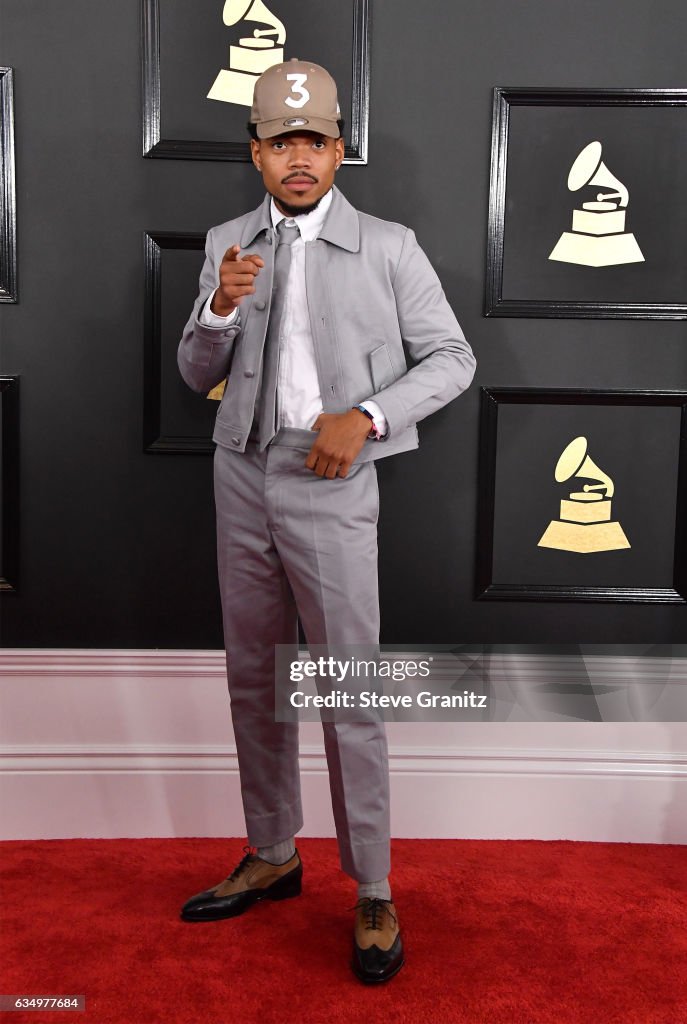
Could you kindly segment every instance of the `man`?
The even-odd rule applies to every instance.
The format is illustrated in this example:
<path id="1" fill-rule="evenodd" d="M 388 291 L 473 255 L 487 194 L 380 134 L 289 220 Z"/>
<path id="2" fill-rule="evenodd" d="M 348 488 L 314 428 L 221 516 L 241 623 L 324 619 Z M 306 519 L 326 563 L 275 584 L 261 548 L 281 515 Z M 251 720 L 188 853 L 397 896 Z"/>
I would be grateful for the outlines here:
<path id="1" fill-rule="evenodd" d="M 300 894 L 302 867 L 293 839 L 303 823 L 299 787 L 297 724 L 274 721 L 274 645 L 296 643 L 299 616 L 308 644 L 378 646 L 377 531 L 378 497 L 374 460 L 417 447 L 416 422 L 456 397 L 472 380 L 475 360 L 430 265 L 409 229 L 357 212 L 333 184 L 345 153 L 335 83 L 322 67 L 296 60 L 269 68 L 257 81 L 249 125 L 252 158 L 268 193 L 258 209 L 209 231 L 199 295 L 179 347 L 179 367 L 187 384 L 201 393 L 227 379 L 214 434 L 218 559 L 229 689 L 250 850 L 226 880 L 188 900 L 181 912 L 185 921 L 214 920 L 242 913 L 260 899 L 282 899 Z M 352 968 L 363 982 L 387 981 L 404 965 L 398 916 L 389 887 L 389 788 L 387 750 L 383 721 L 322 722 L 342 869 L 358 882 Z"/>

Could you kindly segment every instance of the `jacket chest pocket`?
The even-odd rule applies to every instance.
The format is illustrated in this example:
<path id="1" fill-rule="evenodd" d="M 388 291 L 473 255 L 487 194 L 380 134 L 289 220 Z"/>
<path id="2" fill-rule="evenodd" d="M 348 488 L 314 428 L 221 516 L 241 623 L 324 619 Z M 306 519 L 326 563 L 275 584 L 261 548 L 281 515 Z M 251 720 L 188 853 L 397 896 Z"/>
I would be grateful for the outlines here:
<path id="1" fill-rule="evenodd" d="M 387 346 L 383 344 L 372 351 L 369 356 L 371 375 L 375 392 L 382 390 L 394 381 L 395 377 L 390 357 Z"/>

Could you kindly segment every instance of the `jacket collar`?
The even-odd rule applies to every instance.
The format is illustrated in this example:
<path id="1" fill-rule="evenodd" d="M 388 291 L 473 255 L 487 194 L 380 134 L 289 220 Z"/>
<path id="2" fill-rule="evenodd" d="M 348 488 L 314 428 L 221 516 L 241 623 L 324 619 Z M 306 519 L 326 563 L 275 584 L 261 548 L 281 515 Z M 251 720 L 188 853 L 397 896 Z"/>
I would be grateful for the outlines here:
<path id="1" fill-rule="evenodd" d="M 351 252 L 359 252 L 360 244 L 359 216 L 357 212 L 335 185 L 333 188 L 333 200 L 319 237 Z"/>
<path id="2" fill-rule="evenodd" d="M 358 213 L 346 199 L 336 186 L 333 186 L 333 200 L 319 237 L 351 252 L 358 252 L 360 247 Z M 240 242 L 241 248 L 247 248 L 262 231 L 272 231 L 270 208 L 270 196 L 266 195 L 261 205 L 247 216 Z"/>
<path id="3" fill-rule="evenodd" d="M 240 241 L 241 249 L 248 248 L 258 235 L 264 231 L 268 232 L 272 230 L 272 225 L 270 211 L 270 204 L 271 198 L 269 194 L 266 194 L 262 203 L 259 207 L 247 215 Z"/>

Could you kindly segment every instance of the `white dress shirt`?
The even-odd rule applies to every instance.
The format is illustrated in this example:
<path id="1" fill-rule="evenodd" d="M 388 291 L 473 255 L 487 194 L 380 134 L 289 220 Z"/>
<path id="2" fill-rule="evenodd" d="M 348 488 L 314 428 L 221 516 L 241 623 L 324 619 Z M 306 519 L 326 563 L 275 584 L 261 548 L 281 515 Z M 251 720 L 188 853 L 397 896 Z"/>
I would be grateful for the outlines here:
<path id="1" fill-rule="evenodd" d="M 280 213 L 272 198 L 271 205 L 271 216 L 274 229 L 284 219 L 288 226 L 296 224 L 300 234 L 291 247 L 291 258 L 281 328 L 277 389 L 278 427 L 310 429 L 323 409 L 318 377 L 313 338 L 310 325 L 307 301 L 305 271 L 305 243 L 318 238 L 333 198 L 331 189 L 312 212 L 289 218 Z M 199 316 L 200 322 L 209 327 L 224 327 L 233 323 L 239 314 L 239 306 L 226 318 L 213 313 L 210 307 L 214 293 L 205 304 Z M 368 399 L 362 403 L 374 418 L 374 424 L 380 435 L 385 434 L 387 428 L 385 416 L 377 403 Z"/>

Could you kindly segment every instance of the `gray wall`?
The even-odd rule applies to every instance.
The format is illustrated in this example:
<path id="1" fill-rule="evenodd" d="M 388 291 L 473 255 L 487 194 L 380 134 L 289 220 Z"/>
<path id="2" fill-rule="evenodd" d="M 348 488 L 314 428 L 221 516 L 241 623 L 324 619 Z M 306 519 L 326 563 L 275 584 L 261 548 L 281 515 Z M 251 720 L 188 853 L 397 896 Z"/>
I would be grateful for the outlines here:
<path id="1" fill-rule="evenodd" d="M 21 374 L 22 532 L 20 594 L 1 596 L 2 641 L 5 646 L 126 647 L 220 647 L 221 637 L 215 571 L 210 457 L 142 454 L 143 230 L 199 232 L 258 203 L 261 181 L 248 164 L 141 158 L 140 12 L 137 0 L 1 0 L 1 63 L 15 68 L 20 303 L 2 308 L 2 372 Z M 343 167 L 337 184 L 360 209 L 413 226 L 435 266 L 479 360 L 474 388 L 421 427 L 422 450 L 381 462 L 380 574 L 384 641 L 391 643 L 528 642 L 670 642 L 685 638 L 685 606 L 480 602 L 473 600 L 477 486 L 478 386 L 687 388 L 687 335 L 684 322 L 483 318 L 492 86 L 684 88 L 686 10 L 683 0 L 643 3 L 632 0 L 539 0 L 449 4 L 438 0 L 372 0 L 370 153 L 368 167 Z"/>

